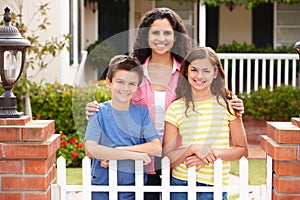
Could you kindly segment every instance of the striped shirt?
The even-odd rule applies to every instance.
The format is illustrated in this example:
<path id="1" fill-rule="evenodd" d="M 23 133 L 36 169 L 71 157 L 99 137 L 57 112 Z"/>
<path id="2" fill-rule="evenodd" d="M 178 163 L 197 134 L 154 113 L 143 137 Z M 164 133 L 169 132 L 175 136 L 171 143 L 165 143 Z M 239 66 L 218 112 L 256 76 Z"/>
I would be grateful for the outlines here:
<path id="1" fill-rule="evenodd" d="M 223 105 L 219 104 L 216 97 L 211 98 L 211 99 L 200 102 L 194 102 L 195 108 L 194 112 L 191 104 L 186 117 L 185 111 L 186 109 L 184 100 L 180 99 L 173 102 L 169 107 L 166 113 L 165 121 L 177 126 L 182 139 L 182 144 L 180 148 L 189 146 L 194 143 L 208 145 L 214 148 L 226 148 L 230 147 L 229 140 L 230 131 L 229 126 L 229 121 L 237 118 L 228 112 L 226 105 L 223 99 L 218 99 Z M 197 182 L 213 185 L 213 164 L 203 166 L 200 170 L 197 171 Z M 188 180 L 186 164 L 182 163 L 174 168 L 173 169 L 172 175 L 176 178 L 183 180 Z M 229 179 L 230 161 L 223 161 L 223 185 L 229 185 Z M 232 113 L 234 113 L 233 109 L 230 107 Z"/>

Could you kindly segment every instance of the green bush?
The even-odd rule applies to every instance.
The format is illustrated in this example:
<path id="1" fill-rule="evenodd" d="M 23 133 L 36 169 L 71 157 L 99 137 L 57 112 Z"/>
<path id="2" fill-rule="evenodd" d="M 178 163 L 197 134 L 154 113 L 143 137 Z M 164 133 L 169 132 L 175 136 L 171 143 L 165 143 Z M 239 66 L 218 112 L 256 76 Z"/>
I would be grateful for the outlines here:
<path id="1" fill-rule="evenodd" d="M 254 91 L 249 94 L 243 93 L 238 95 L 244 102 L 245 109 L 245 113 L 253 116 L 258 119 L 261 119 L 271 121 L 290 121 L 292 117 L 297 117 L 300 113 L 300 88 L 295 87 L 291 86 L 281 86 L 277 87 L 271 92 L 269 88 L 263 89 L 261 87 L 256 91 Z"/>
<path id="2" fill-rule="evenodd" d="M 263 48 L 258 48 L 253 44 L 249 44 L 245 43 L 245 42 L 241 44 L 235 41 L 233 41 L 232 44 L 221 44 L 217 47 L 216 52 L 219 53 L 297 53 L 293 46 L 288 46 L 290 47 L 285 46 L 279 47 L 275 49 L 270 45 L 269 44 L 267 45 Z"/>

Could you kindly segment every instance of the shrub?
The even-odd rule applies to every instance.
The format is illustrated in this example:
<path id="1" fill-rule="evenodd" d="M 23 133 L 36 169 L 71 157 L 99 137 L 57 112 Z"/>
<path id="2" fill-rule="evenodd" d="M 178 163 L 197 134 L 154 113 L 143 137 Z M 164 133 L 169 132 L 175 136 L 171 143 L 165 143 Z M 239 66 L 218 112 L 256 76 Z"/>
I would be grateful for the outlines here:
<path id="1" fill-rule="evenodd" d="M 297 117 L 300 113 L 300 88 L 295 87 L 291 86 L 278 86 L 271 92 L 269 88 L 263 89 L 261 87 L 256 91 L 254 91 L 249 94 L 243 93 L 238 95 L 244 102 L 245 109 L 245 113 L 253 116 L 258 119 L 261 119 L 271 121 L 290 121 L 292 117 Z"/>
<path id="2" fill-rule="evenodd" d="M 67 135 L 62 132 L 60 132 L 61 138 L 61 146 L 57 151 L 57 157 L 62 156 L 66 159 L 66 166 L 71 167 L 80 167 L 82 163 L 82 159 L 84 158 L 85 154 L 85 152 L 82 139 L 77 133 L 73 134 L 69 134 Z"/>
<path id="3" fill-rule="evenodd" d="M 296 53 L 296 52 L 293 46 L 288 46 L 290 47 L 285 46 L 279 47 L 275 49 L 270 45 L 269 44 L 262 48 L 258 48 L 253 44 L 249 44 L 245 43 L 245 42 L 241 44 L 235 41 L 233 41 L 232 44 L 221 44 L 217 47 L 216 52 L 219 53 Z"/>

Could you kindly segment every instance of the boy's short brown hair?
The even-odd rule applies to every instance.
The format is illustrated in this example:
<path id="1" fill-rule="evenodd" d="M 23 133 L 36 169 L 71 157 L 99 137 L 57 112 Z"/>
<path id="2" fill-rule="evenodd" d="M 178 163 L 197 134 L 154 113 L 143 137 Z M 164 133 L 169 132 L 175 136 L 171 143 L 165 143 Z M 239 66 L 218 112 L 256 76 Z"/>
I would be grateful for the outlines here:
<path id="1" fill-rule="evenodd" d="M 128 71 L 135 72 L 137 73 L 139 78 L 138 85 L 140 85 L 143 79 L 144 73 L 139 61 L 136 57 L 128 55 L 117 55 L 112 58 L 109 63 L 107 77 L 109 79 L 110 83 L 116 72 L 116 71 L 120 70 L 124 70 Z"/>

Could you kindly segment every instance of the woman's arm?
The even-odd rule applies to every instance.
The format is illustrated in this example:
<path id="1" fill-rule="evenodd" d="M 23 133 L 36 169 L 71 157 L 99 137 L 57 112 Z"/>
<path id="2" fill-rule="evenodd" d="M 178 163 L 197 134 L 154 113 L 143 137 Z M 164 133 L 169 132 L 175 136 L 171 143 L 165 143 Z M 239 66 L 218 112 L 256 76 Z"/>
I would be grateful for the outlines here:
<path id="1" fill-rule="evenodd" d="M 161 155 L 162 147 L 160 140 L 157 138 L 148 142 L 141 144 L 129 146 L 125 146 L 117 147 L 117 149 L 122 149 L 128 151 L 135 152 L 146 153 L 151 156 L 156 156 Z"/>
<path id="2" fill-rule="evenodd" d="M 145 165 L 150 163 L 152 161 L 147 153 L 140 153 L 128 151 L 122 149 L 112 148 L 101 145 L 99 145 L 96 141 L 90 140 L 86 140 L 85 143 L 85 147 L 87 150 L 92 156 L 92 157 L 103 160 L 124 160 L 128 159 L 133 160 L 143 160 L 143 161 Z"/>

